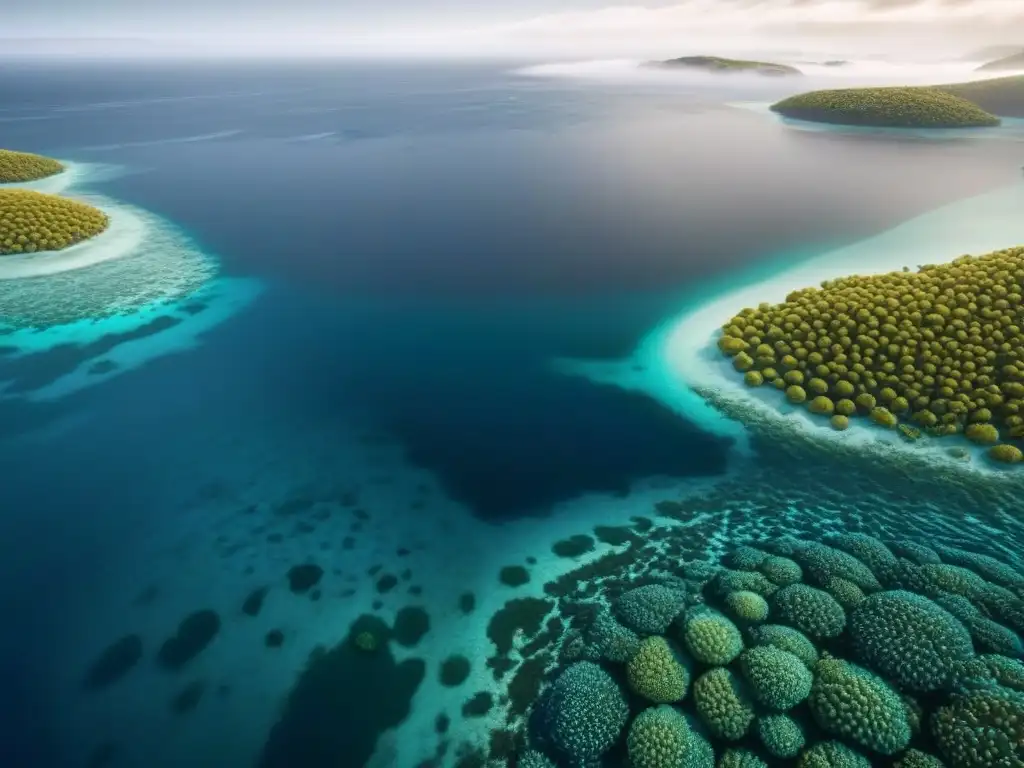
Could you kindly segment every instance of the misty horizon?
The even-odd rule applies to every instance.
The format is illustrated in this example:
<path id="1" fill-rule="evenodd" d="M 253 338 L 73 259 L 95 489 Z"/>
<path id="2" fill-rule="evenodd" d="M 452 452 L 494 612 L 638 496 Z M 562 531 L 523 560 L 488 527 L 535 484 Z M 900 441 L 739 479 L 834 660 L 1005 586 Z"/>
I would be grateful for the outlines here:
<path id="1" fill-rule="evenodd" d="M 796 55 L 836 55 L 925 60 L 963 57 L 985 48 L 1024 45 L 1024 5 L 1008 0 L 657 0 L 629 5 L 606 0 L 561 0 L 526 3 L 516 10 L 461 0 L 400 0 L 384 9 L 368 0 L 353 0 L 340 10 L 320 0 L 295 0 L 284 13 L 277 7 L 253 5 L 240 14 L 224 0 L 144 7 L 126 0 L 100 0 L 85 10 L 66 0 L 42 0 L 7 14 L 2 55 L 163 56 L 290 56 L 384 57 L 417 56 L 508 58 L 574 57 L 579 58 L 657 58 L 696 53 L 792 52 Z"/>

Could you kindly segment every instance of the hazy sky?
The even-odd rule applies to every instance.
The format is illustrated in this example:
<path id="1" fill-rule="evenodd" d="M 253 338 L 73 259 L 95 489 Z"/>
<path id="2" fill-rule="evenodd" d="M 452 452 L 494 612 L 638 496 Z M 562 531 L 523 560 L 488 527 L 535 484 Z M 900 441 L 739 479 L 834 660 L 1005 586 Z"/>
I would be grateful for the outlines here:
<path id="1" fill-rule="evenodd" d="M 658 55 L 707 49 L 763 49 L 801 47 L 813 42 L 816 48 L 881 52 L 894 49 L 917 53 L 960 51 L 992 43 L 1024 43 L 1024 0 L 647 0 L 617 3 L 613 0 L 88 0 L 0 0 L 4 37 L 22 38 L 18 47 L 32 47 L 26 38 L 86 37 L 105 38 L 131 37 L 222 53 L 253 51 L 358 54 L 422 53 L 524 55 L 611 56 Z M 108 42 L 110 50 L 133 44 Z"/>

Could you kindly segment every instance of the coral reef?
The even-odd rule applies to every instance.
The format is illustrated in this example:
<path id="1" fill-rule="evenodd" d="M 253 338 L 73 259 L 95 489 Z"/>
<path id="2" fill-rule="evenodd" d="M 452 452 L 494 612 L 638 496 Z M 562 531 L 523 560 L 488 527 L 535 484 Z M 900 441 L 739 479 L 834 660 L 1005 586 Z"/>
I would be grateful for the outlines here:
<path id="1" fill-rule="evenodd" d="M 61 250 L 103 232 L 108 227 L 109 219 L 102 211 L 86 204 L 58 196 L 22 189 L 0 189 L 0 255 L 9 255 Z"/>
<path id="2" fill-rule="evenodd" d="M 586 649 L 616 647 L 615 653 L 600 652 L 601 663 L 571 662 L 541 698 L 542 731 L 532 731 L 529 742 L 572 765 L 594 764 L 603 755 L 622 756 L 628 768 L 685 768 L 789 766 L 800 768 L 866 768 L 877 765 L 923 768 L 1000 766 L 1024 768 L 1024 649 L 1012 620 L 1024 619 L 1024 576 L 1019 565 L 935 540 L 926 545 L 911 539 L 884 540 L 860 532 L 842 535 L 761 537 L 724 555 L 722 569 L 704 561 L 660 562 L 654 572 L 632 571 L 615 595 L 630 595 L 652 577 L 670 584 L 683 580 L 700 594 L 689 594 L 690 607 L 664 630 L 641 639 L 614 620 L 606 607 L 576 614 L 588 617 L 581 627 Z M 724 613 L 744 614 L 749 604 L 770 606 L 772 623 L 732 621 Z M 635 695 L 628 707 L 616 677 L 624 676 Z M 769 596 L 732 587 L 770 584 Z M 679 639 L 692 658 L 674 645 Z"/>
<path id="3" fill-rule="evenodd" d="M 555 746 L 570 759 L 583 762 L 597 758 L 611 747 L 618 738 L 627 721 L 628 707 L 622 691 L 616 682 L 599 665 L 583 661 L 566 668 L 554 683 L 547 703 L 548 733 Z"/>
<path id="4" fill-rule="evenodd" d="M 936 128 L 955 128 L 993 126 L 1000 124 L 1000 119 L 965 99 L 935 87 L 879 87 L 875 88 L 855 88 L 814 91 L 790 97 L 772 105 L 771 109 L 783 116 L 816 122 L 858 126 Z"/>
<path id="5" fill-rule="evenodd" d="M 923 266 L 918 270 L 824 281 L 821 286 L 793 291 L 783 303 L 744 309 L 725 324 L 717 346 L 738 365 L 777 372 L 776 387 L 796 379 L 840 403 L 852 396 L 855 415 L 885 427 L 907 427 L 905 437 L 961 434 L 978 444 L 995 446 L 989 454 L 997 462 L 1016 463 L 1022 455 L 1015 442 L 1024 439 L 1024 306 L 1020 288 L 1024 273 L 1024 248 L 1012 248 L 978 256 L 963 256 L 947 264 Z M 870 586 L 846 574 L 836 573 L 863 588 Z M 891 564 L 891 554 L 874 553 Z M 812 413 L 827 413 L 827 409 L 814 407 Z M 804 402 L 787 395 L 790 404 Z"/>

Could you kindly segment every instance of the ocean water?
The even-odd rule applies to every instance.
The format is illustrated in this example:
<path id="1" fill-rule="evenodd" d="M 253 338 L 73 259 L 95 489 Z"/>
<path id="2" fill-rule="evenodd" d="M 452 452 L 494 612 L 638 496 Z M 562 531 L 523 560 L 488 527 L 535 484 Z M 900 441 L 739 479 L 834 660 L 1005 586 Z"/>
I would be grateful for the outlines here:
<path id="1" fill-rule="evenodd" d="M 504 691 L 488 667 L 490 618 L 512 597 L 542 594 L 543 583 L 580 562 L 551 552 L 552 543 L 603 526 L 643 526 L 661 501 L 690 505 L 668 521 L 689 531 L 693 551 L 764 531 L 847 528 L 935 536 L 981 548 L 999 531 L 1020 545 L 1002 500 L 969 487 L 939 491 L 902 474 L 848 466 L 772 434 L 753 434 L 754 459 L 730 438 L 643 394 L 565 374 L 558 360 L 618 361 L 682 306 L 825 250 L 867 238 L 926 211 L 1019 181 L 1019 143 L 955 136 L 946 141 L 798 130 L 732 103 L 769 101 L 788 85 L 535 76 L 511 63 L 18 63 L 0 72 L 0 145 L 60 157 L 82 172 L 70 192 L 118 201 L 154 216 L 152 247 L 199 254 L 217 268 L 175 303 L 145 305 L 105 319 L 57 317 L 40 333 L 8 328 L 0 338 L 0 599 L 8 627 L 2 638 L 2 732 L 15 766 L 339 765 L 418 766 L 435 754 L 452 763 L 502 723 L 462 712 L 472 693 Z M 353 661 L 345 641 L 359 615 L 397 627 L 387 654 Z M 439 662 L 456 651 L 471 660 L 470 680 L 455 687 L 438 684 Z M 133 657 L 115 676 L 95 672 L 103 649 L 127 636 L 116 658 Z M 100 285 L 61 289 L 60 305 L 73 314 Z M 175 632 L 197 610 L 183 634 L 213 637 L 190 652 Z M 525 564 L 531 580 L 514 588 L 500 569 Z M 313 653 L 327 668 L 320 681 L 301 676 Z M 29 285 L 43 303 L 52 283 Z M 12 281 L 0 296 L 25 296 Z"/>

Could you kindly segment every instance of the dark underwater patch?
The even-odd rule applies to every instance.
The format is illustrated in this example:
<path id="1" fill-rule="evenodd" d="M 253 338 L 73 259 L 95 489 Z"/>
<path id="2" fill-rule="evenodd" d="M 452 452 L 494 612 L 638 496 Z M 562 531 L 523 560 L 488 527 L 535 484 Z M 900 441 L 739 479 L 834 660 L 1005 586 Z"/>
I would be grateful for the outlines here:
<path id="1" fill-rule="evenodd" d="M 282 646 L 284 641 L 284 633 L 279 629 L 273 629 L 265 634 L 264 643 L 267 648 L 278 648 Z"/>
<path id="2" fill-rule="evenodd" d="M 206 609 L 194 612 L 182 620 L 175 634 L 163 643 L 158 653 L 157 659 L 159 664 L 166 669 L 177 670 L 201 653 L 215 637 L 219 630 L 221 622 L 219 617 L 214 611 Z"/>
<path id="3" fill-rule="evenodd" d="M 205 682 L 201 681 L 195 681 L 185 686 L 179 693 L 175 695 L 171 702 L 171 709 L 174 714 L 180 715 L 194 710 L 198 705 L 206 688 Z"/>
<path id="4" fill-rule="evenodd" d="M 272 728 L 264 745 L 258 764 L 259 768 L 331 768 L 364 765 L 373 753 L 380 734 L 404 720 L 409 714 L 412 698 L 425 676 L 426 666 L 422 659 L 411 659 L 398 664 L 384 640 L 391 635 L 385 622 L 371 616 L 361 616 L 352 626 L 347 637 L 332 649 L 313 654 L 287 697 L 281 718 Z M 362 632 L 368 632 L 383 640 L 375 651 L 360 651 L 353 639 Z"/>
<path id="5" fill-rule="evenodd" d="M 530 578 L 529 573 L 525 567 L 517 565 L 513 566 L 506 566 L 501 569 L 499 573 L 499 581 L 507 586 L 514 587 L 521 586 L 529 582 Z"/>
<path id="6" fill-rule="evenodd" d="M 258 616 L 262 608 L 266 596 L 268 592 L 268 587 L 264 586 L 255 589 L 251 591 L 244 601 L 242 607 L 242 612 L 247 615 L 253 617 Z"/>
<path id="7" fill-rule="evenodd" d="M 10 395 L 33 391 L 51 383 L 74 370 L 86 361 L 99 357 L 123 343 L 143 339 L 157 334 L 175 326 L 182 322 L 180 318 L 164 315 L 134 329 L 120 333 L 108 334 L 86 345 L 62 344 L 36 353 L 9 359 L 4 361 L 0 378 L 12 381 L 7 391 Z"/>
<path id="8" fill-rule="evenodd" d="M 129 634 L 119 639 L 104 649 L 90 666 L 84 678 L 82 685 L 86 690 L 98 690 L 109 686 L 129 673 L 138 663 L 142 657 L 143 647 L 141 637 L 135 634 Z"/>
<path id="9" fill-rule="evenodd" d="M 454 655 L 444 660 L 441 665 L 439 674 L 439 678 L 442 685 L 446 687 L 455 687 L 461 685 L 468 677 L 471 670 L 471 666 L 469 661 L 465 656 L 459 655 Z"/>
<path id="10" fill-rule="evenodd" d="M 576 534 L 567 539 L 558 541 L 552 546 L 553 553 L 560 557 L 567 558 L 574 558 L 593 550 L 595 545 L 594 539 L 589 536 L 582 534 Z"/>
<path id="11" fill-rule="evenodd" d="M 313 564 L 303 564 L 301 565 L 293 566 L 288 572 L 287 576 L 289 583 L 290 590 L 296 594 L 302 594 L 308 591 L 317 584 L 318 584 L 323 574 L 323 570 L 320 566 Z"/>
<path id="12" fill-rule="evenodd" d="M 417 606 L 406 606 L 398 611 L 394 624 L 393 635 L 396 642 L 405 647 L 414 647 L 430 629 L 430 615 L 422 608 Z"/>

